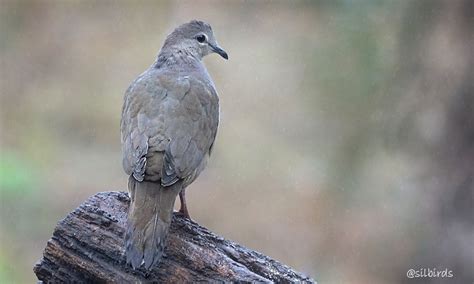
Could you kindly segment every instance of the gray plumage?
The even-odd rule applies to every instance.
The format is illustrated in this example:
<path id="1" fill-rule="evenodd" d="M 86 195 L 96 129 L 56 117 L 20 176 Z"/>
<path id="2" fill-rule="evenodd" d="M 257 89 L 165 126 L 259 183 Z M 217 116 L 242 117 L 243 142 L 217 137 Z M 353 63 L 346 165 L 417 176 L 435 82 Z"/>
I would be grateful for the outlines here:
<path id="1" fill-rule="evenodd" d="M 125 240 L 125 252 L 127 261 L 135 268 L 143 266 L 148 270 L 161 259 L 176 197 L 180 193 L 182 212 L 187 215 L 184 192 L 185 188 L 196 179 L 206 165 L 216 136 L 219 119 L 218 97 L 214 84 L 201 60 L 205 55 L 215 52 L 227 59 L 227 54 L 217 44 L 210 25 L 200 21 L 192 21 L 175 29 L 167 38 L 154 64 L 134 81 L 125 93 L 121 124 L 121 133 L 123 160 L 123 167 L 129 178 L 129 189 L 131 197 Z"/>

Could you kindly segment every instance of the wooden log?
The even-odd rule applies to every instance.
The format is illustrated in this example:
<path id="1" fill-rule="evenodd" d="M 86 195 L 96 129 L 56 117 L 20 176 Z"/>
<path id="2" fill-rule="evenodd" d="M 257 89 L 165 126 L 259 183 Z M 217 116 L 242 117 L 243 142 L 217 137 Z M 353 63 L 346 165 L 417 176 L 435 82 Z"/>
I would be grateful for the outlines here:
<path id="1" fill-rule="evenodd" d="M 229 281 L 236 282 L 301 282 L 314 283 L 314 280 L 262 254 L 225 239 L 177 213 L 174 214 L 164 258 L 159 264 L 150 271 L 140 269 L 134 270 L 125 263 L 123 252 L 124 227 L 129 204 L 128 194 L 121 192 L 103 192 L 92 196 L 76 209 L 59 222 L 45 248 L 42 259 L 35 265 L 34 271 L 40 281 L 47 283 L 67 282 L 94 283 L 113 283 L 164 282 L 172 283 Z"/>

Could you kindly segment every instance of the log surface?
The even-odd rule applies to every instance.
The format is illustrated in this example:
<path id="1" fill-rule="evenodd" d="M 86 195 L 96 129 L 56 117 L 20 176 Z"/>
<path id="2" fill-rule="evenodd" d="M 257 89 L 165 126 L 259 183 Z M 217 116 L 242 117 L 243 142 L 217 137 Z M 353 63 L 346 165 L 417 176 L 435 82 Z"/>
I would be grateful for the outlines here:
<path id="1" fill-rule="evenodd" d="M 92 196 L 76 209 L 59 222 L 45 248 L 42 259 L 35 265 L 34 271 L 40 281 L 47 283 L 55 282 L 108 283 L 166 282 L 170 283 L 230 281 L 259 282 L 301 282 L 314 283 L 314 280 L 262 254 L 225 239 L 192 221 L 183 217 L 178 213 L 174 214 L 163 260 L 149 272 L 140 269 L 134 270 L 126 264 L 123 252 L 124 227 L 129 204 L 128 194 L 121 192 L 103 192 Z"/>

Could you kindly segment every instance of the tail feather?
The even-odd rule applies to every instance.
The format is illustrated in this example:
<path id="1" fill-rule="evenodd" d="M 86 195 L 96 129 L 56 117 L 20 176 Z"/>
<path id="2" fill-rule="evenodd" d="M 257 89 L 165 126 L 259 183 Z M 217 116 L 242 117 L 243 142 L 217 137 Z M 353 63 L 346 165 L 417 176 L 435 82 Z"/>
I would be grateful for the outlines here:
<path id="1" fill-rule="evenodd" d="M 129 210 L 125 239 L 125 251 L 127 263 L 131 264 L 133 268 L 137 268 L 143 265 L 145 269 L 149 269 L 161 260 L 165 246 L 165 242 L 171 221 L 174 204 L 176 197 L 181 189 L 181 183 L 177 183 L 169 187 L 164 187 L 159 183 L 145 181 L 141 182 L 136 181 L 131 177 L 129 183 L 129 188 L 131 196 L 131 202 Z"/>

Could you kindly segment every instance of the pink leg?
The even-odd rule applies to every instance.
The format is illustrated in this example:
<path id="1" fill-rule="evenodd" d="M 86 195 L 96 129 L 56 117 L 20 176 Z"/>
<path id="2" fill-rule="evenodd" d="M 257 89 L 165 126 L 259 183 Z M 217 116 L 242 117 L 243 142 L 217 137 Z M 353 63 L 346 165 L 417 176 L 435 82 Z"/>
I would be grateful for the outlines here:
<path id="1" fill-rule="evenodd" d="M 179 194 L 180 201 L 181 205 L 179 212 L 185 216 L 186 218 L 191 219 L 191 218 L 188 211 L 186 203 L 185 194 L 185 189 L 182 189 Z"/>

